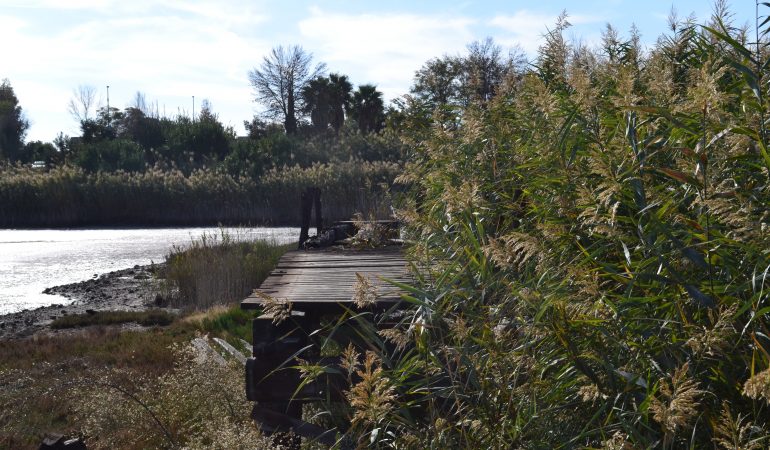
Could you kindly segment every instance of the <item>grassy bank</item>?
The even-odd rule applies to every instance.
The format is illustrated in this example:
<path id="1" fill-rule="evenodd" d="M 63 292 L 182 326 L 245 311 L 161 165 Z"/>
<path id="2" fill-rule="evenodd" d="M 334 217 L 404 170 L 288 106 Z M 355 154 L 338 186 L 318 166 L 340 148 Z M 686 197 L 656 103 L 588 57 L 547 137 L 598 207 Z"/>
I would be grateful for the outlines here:
<path id="1" fill-rule="evenodd" d="M 222 323 L 217 317 L 233 313 L 218 311 L 199 315 L 200 321 L 180 320 L 166 327 L 142 331 L 121 332 L 107 327 L 91 327 L 79 333 L 5 342 L 0 347 L 0 448 L 17 449 L 37 449 L 45 432 L 58 432 L 73 436 L 83 436 L 89 449 L 111 448 L 134 449 L 157 448 L 209 448 L 212 442 L 218 443 L 212 448 L 267 448 L 267 442 L 263 440 L 248 419 L 251 405 L 245 401 L 242 384 L 242 366 L 234 362 L 221 365 L 210 359 L 200 360 L 201 354 L 190 350 L 189 341 L 201 333 L 228 338 L 232 336 L 226 328 L 204 325 L 213 322 Z"/>
<path id="2" fill-rule="evenodd" d="M 385 193 L 400 169 L 396 163 L 351 161 L 342 163 L 317 164 L 307 168 L 287 167 L 266 172 L 258 179 L 236 176 L 212 169 L 197 170 L 188 175 L 176 170 L 165 171 L 155 170 L 134 173 L 118 172 L 91 174 L 74 167 L 60 167 L 44 172 L 23 168 L 5 168 L 0 175 L 0 227 L 35 227 L 185 225 L 252 224 L 297 225 L 300 221 L 299 199 L 302 191 L 310 185 L 322 188 L 324 217 L 333 220 L 347 219 L 355 212 L 388 212 L 389 201 Z"/>
<path id="3" fill-rule="evenodd" d="M 45 432 L 57 432 L 84 437 L 89 449 L 110 448 L 140 449 L 149 448 L 267 448 L 271 445 L 254 427 L 249 418 L 251 404 L 246 402 L 242 384 L 243 367 L 234 361 L 221 364 L 206 351 L 193 350 L 189 343 L 194 339 L 220 337 L 247 353 L 243 340 L 251 340 L 250 326 L 254 313 L 243 312 L 233 301 L 239 299 L 261 283 L 287 247 L 260 242 L 240 242 L 233 235 L 223 234 L 205 236 L 171 252 L 167 259 L 167 278 L 176 293 L 171 302 L 182 310 L 180 317 L 161 310 L 141 312 L 101 312 L 61 318 L 51 324 L 53 328 L 70 330 L 66 333 L 43 335 L 28 339 L 5 341 L 0 347 L 0 448 L 37 449 Z M 137 323 L 154 327 L 141 331 L 121 331 L 112 324 Z"/>

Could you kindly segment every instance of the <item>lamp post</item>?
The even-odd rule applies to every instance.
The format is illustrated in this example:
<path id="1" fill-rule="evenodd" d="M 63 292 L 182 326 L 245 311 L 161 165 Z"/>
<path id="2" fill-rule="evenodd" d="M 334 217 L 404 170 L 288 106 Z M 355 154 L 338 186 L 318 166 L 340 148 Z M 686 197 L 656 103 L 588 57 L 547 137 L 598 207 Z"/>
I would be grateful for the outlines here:
<path id="1" fill-rule="evenodd" d="M 110 119 L 110 113 L 109 94 L 109 90 L 110 86 L 108 85 L 106 86 L 107 90 L 107 118 L 108 128 L 109 128 L 111 120 Z"/>
<path id="2" fill-rule="evenodd" d="M 193 94 L 192 99 L 192 120 L 194 123 L 195 119 L 195 97 Z"/>

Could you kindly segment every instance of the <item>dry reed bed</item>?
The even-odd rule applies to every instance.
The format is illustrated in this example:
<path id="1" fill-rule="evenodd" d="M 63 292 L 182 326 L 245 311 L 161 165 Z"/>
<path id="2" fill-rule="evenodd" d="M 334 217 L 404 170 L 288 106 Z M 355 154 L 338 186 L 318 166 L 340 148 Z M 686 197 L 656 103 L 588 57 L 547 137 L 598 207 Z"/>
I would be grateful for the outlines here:
<path id="1" fill-rule="evenodd" d="M 348 219 L 356 211 L 388 212 L 389 201 L 385 193 L 399 171 L 399 165 L 387 162 L 350 161 L 342 163 L 316 164 L 306 168 L 295 166 L 268 171 L 258 179 L 230 175 L 214 169 L 199 169 L 187 175 L 178 170 L 164 171 L 153 169 L 137 173 L 119 172 L 89 174 L 78 168 L 60 166 L 45 173 L 24 168 L 4 168 L 0 174 L 0 227 L 21 227 L 109 225 L 273 224 L 278 225 L 298 224 L 300 220 L 299 198 L 302 191 L 309 186 L 322 187 L 324 214 L 330 220 Z"/>
<path id="2" fill-rule="evenodd" d="M 366 338 L 365 355 L 349 358 L 349 371 L 361 377 L 349 390 L 348 433 L 362 445 L 380 448 L 766 448 L 770 443 L 770 276 L 770 158 L 768 150 L 767 38 L 754 46 L 740 29 L 724 24 L 729 16 L 723 11 L 705 26 L 681 21 L 648 52 L 641 51 L 638 34 L 623 39 L 613 30 L 606 30 L 601 48 L 574 47 L 562 37 L 567 25 L 563 20 L 547 34 L 534 68 L 507 81 L 491 102 L 437 112 L 430 128 L 411 122 L 415 146 L 402 179 L 414 189 L 400 216 L 409 223 L 414 256 L 434 270 L 407 298 L 414 306 L 400 325 L 379 334 L 359 316 L 350 319 Z M 324 373 L 324 369 L 307 365 L 306 374 Z"/>

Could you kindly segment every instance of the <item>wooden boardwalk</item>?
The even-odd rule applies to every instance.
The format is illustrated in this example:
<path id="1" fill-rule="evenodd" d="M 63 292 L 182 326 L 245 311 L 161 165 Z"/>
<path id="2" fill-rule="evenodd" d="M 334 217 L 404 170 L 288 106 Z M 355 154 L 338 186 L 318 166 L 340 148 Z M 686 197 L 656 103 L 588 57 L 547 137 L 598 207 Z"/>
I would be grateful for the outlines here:
<path id="1" fill-rule="evenodd" d="M 381 278 L 412 284 L 401 246 L 390 246 L 385 248 L 361 250 L 341 250 L 331 247 L 322 249 L 293 251 L 285 253 L 276 267 L 256 291 L 263 295 L 252 294 L 241 302 L 241 309 L 261 309 L 270 299 L 291 302 L 291 315 L 283 320 L 273 322 L 274 316 L 267 313 L 252 321 L 252 357 L 248 358 L 245 366 L 247 399 L 256 403 L 252 411 L 252 418 L 264 433 L 269 434 L 293 430 L 296 434 L 326 445 L 335 445 L 335 429 L 328 430 L 302 420 L 302 404 L 314 401 L 343 401 L 348 384 L 339 365 L 339 357 L 322 356 L 320 352 L 324 335 L 322 323 L 324 317 L 345 315 L 350 311 L 387 312 L 400 306 L 400 290 Z M 374 287 L 376 298 L 374 303 L 359 308 L 353 301 L 359 275 L 365 276 Z M 303 360 L 337 369 L 310 381 L 303 380 L 301 372 L 293 367 L 301 354 Z M 334 339 L 340 348 L 359 340 L 355 321 L 335 328 Z M 299 441 L 295 439 L 288 447 L 299 448 Z"/>
<path id="2" fill-rule="evenodd" d="M 407 272 L 407 264 L 398 245 L 379 249 L 351 250 L 340 250 L 331 248 L 307 251 L 290 251 L 283 256 L 275 268 L 257 291 L 279 301 L 291 301 L 295 307 L 300 309 L 322 304 L 348 303 L 352 301 L 357 280 L 357 274 L 367 277 L 376 287 L 378 303 L 391 303 L 400 301 L 400 290 L 380 278 L 384 278 L 408 284 L 411 280 Z M 265 299 L 253 293 L 240 304 L 243 309 L 255 309 L 264 305 Z"/>

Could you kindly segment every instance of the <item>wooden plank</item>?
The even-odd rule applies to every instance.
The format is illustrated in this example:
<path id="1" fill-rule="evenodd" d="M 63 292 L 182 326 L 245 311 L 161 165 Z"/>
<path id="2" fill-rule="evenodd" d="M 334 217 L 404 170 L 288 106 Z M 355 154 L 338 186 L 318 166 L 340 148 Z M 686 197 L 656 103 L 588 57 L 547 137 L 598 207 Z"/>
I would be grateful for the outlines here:
<path id="1" fill-rule="evenodd" d="M 338 251 L 328 249 L 309 251 L 291 251 L 283 256 L 274 270 L 261 285 L 258 291 L 277 299 L 287 299 L 294 303 L 323 304 L 352 302 L 357 280 L 356 273 L 368 277 L 376 288 L 377 302 L 390 303 L 400 301 L 401 290 L 380 279 L 386 278 L 405 283 L 413 281 L 408 272 L 408 266 L 399 248 L 351 250 Z M 241 305 L 245 308 L 256 308 L 264 304 L 265 300 L 255 293 L 244 299 Z"/>

